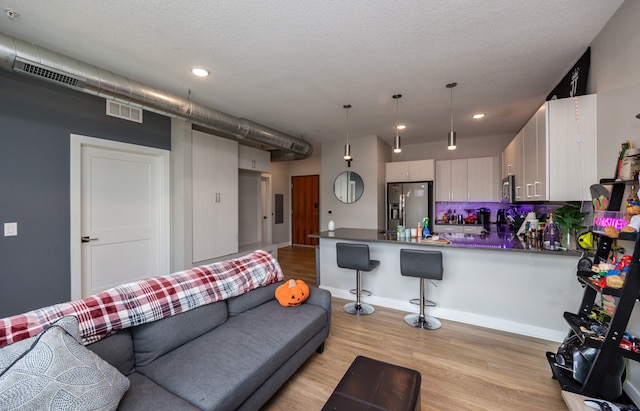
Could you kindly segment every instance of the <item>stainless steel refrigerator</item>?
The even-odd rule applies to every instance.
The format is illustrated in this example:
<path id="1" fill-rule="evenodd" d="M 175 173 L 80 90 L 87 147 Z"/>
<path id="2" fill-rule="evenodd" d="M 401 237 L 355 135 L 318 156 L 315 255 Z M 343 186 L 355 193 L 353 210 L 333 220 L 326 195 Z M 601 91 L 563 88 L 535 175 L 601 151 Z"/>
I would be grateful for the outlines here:
<path id="1" fill-rule="evenodd" d="M 386 230 L 389 232 L 395 232 L 398 226 L 401 225 L 408 229 L 417 227 L 418 223 L 423 221 L 423 217 L 429 217 L 429 229 L 433 231 L 433 181 L 426 181 L 422 182 L 402 183 L 387 183 L 387 197 Z"/>

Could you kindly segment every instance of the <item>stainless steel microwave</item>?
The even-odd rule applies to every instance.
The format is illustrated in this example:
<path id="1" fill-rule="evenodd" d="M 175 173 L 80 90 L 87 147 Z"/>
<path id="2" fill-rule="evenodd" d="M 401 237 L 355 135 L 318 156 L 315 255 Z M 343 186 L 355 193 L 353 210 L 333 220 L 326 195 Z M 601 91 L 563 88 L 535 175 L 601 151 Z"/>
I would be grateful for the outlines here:
<path id="1" fill-rule="evenodd" d="M 515 175 L 510 175 L 503 178 L 502 183 L 501 203 L 513 203 L 515 200 Z"/>

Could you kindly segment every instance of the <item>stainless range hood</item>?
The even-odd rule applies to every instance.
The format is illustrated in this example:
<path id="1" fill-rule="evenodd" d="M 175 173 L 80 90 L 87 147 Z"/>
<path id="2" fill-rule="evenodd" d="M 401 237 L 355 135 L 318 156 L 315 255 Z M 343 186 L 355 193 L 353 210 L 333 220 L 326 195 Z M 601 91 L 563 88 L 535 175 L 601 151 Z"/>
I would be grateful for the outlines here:
<path id="1" fill-rule="evenodd" d="M 265 146 L 271 149 L 271 161 L 278 161 L 302 159 L 309 157 L 313 151 L 311 144 L 300 139 L 243 118 L 239 118 L 174 95 L 69 57 L 15 38 L 0 33 L 0 67 L 7 70 L 21 72 L 56 84 L 120 102 L 161 114 L 182 119 L 215 131 L 221 132 L 221 136 L 247 142 L 247 144 Z"/>

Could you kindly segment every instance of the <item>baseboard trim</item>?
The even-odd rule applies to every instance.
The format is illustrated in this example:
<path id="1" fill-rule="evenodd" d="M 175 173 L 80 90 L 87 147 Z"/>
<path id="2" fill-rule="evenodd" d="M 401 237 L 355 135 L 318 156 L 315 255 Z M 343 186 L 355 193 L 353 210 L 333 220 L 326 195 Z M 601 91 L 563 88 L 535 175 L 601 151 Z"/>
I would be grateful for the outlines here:
<path id="1" fill-rule="evenodd" d="M 529 325 L 503 319 L 454 310 L 444 309 L 437 307 L 428 307 L 428 314 L 438 318 L 464 323 L 468 324 L 537 338 L 555 342 L 562 342 L 566 336 L 568 330 L 562 331 Z M 418 306 L 407 302 L 373 296 L 368 296 L 365 298 L 367 303 L 412 313 L 420 312 Z M 323 286 L 319 287 L 331 292 L 332 296 L 345 299 L 353 300 L 354 296 L 347 290 Z"/>

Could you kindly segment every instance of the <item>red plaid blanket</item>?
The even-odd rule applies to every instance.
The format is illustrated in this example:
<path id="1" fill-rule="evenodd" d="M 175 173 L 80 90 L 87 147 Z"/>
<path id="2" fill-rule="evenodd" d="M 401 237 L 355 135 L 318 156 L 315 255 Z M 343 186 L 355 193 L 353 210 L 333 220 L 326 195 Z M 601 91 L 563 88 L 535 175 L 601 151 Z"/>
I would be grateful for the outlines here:
<path id="1" fill-rule="evenodd" d="M 253 289 L 282 280 L 283 274 L 277 261 L 266 251 L 256 251 L 243 257 L 197 267 L 176 273 L 123 284 L 102 292 L 79 300 L 54 305 L 6 318 L 0 320 L 0 347 L 28 338 L 37 334 L 57 319 L 67 315 L 73 315 L 78 318 L 80 331 L 85 344 L 95 342 L 112 334 L 118 330 L 174 315 L 217 301 L 242 294 Z"/>

